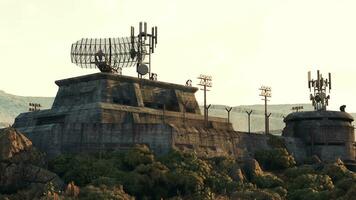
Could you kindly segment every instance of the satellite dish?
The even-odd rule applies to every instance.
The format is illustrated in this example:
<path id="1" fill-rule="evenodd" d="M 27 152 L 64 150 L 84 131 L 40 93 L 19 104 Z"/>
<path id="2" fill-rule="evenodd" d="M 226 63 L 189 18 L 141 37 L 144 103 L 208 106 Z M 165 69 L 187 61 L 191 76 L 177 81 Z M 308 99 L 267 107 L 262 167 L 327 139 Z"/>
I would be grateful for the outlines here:
<path id="1" fill-rule="evenodd" d="M 140 64 L 137 68 L 137 72 L 141 75 L 144 75 L 148 73 L 148 66 L 144 64 Z"/>

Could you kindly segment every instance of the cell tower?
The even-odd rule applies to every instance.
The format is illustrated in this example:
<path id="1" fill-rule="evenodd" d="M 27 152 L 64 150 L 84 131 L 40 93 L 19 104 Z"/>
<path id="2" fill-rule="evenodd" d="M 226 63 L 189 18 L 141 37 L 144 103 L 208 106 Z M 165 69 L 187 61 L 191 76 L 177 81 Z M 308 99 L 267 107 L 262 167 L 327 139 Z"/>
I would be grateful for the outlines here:
<path id="1" fill-rule="evenodd" d="M 310 100 L 312 101 L 312 105 L 314 106 L 314 109 L 318 111 L 325 110 L 328 105 L 330 97 L 331 96 L 327 94 L 327 89 L 330 91 L 328 91 L 330 94 L 331 86 L 331 73 L 328 73 L 328 79 L 324 79 L 322 75 L 318 69 L 317 72 L 317 80 L 311 79 L 311 73 L 309 70 L 308 75 L 308 85 L 310 92 L 313 90 L 313 94 L 311 92 L 310 96 Z"/>
<path id="2" fill-rule="evenodd" d="M 131 27 L 131 33 L 130 37 L 114 38 L 84 38 L 72 44 L 71 49 L 71 62 L 83 68 L 98 68 L 101 72 L 121 74 L 124 67 L 131 67 L 135 66 L 139 77 L 142 77 L 148 73 L 151 78 L 151 54 L 154 53 L 157 43 L 157 26 L 151 28 L 151 33 L 148 33 L 146 21 L 145 23 L 139 22 L 139 33 L 135 35 L 134 27 Z"/>

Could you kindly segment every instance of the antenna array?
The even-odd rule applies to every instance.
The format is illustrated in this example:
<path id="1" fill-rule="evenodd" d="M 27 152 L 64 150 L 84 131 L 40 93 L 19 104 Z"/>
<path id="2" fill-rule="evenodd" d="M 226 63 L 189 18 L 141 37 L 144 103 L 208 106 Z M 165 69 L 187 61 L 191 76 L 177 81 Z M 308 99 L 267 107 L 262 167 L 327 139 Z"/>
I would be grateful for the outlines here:
<path id="1" fill-rule="evenodd" d="M 310 94 L 310 100 L 311 100 L 315 110 L 325 110 L 328 105 L 330 97 L 330 95 L 327 95 L 327 88 L 329 93 L 330 93 L 331 87 L 331 73 L 328 73 L 328 79 L 324 79 L 322 75 L 318 69 L 317 72 L 317 80 L 311 79 L 311 73 L 309 70 L 308 75 L 308 87 L 311 93 L 313 89 L 313 94 Z"/>
<path id="2" fill-rule="evenodd" d="M 147 33 L 147 23 L 140 22 L 138 35 L 135 35 L 134 27 L 131 27 L 131 33 L 130 37 L 114 38 L 102 38 L 98 39 L 88 38 L 84 38 L 72 44 L 71 49 L 71 62 L 83 68 L 97 68 L 102 72 L 121 74 L 124 67 L 131 67 L 136 66 L 139 77 L 147 74 L 151 75 L 151 54 L 154 53 L 157 43 L 157 27 L 151 27 L 151 33 Z"/>

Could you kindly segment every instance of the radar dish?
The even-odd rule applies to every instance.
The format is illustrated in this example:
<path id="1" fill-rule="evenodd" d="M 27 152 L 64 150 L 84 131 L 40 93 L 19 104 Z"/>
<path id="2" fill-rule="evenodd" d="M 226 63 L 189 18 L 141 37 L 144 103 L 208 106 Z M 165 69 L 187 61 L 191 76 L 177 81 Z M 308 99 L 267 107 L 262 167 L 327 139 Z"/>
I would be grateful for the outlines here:
<path id="1" fill-rule="evenodd" d="M 124 37 L 122 38 L 115 38 L 93 39 L 86 38 L 78 41 L 72 44 L 71 51 L 71 62 L 83 68 L 98 68 L 102 72 L 116 72 L 120 71 L 124 67 L 131 67 L 136 66 L 140 59 L 136 56 L 135 52 L 137 52 L 139 47 L 138 39 L 137 37 L 133 38 L 133 44 L 132 42 L 132 38 L 128 37 Z M 146 52 L 146 49 L 142 50 Z M 141 55 L 144 56 L 145 54 Z"/>
<path id="2" fill-rule="evenodd" d="M 98 68 L 101 72 L 114 73 L 121 73 L 122 68 L 136 66 L 139 78 L 148 73 L 151 75 L 151 55 L 156 47 L 157 43 L 157 26 L 151 28 L 151 33 L 147 33 L 147 23 L 139 22 L 139 33 L 135 35 L 134 27 L 131 27 L 131 32 L 130 37 L 114 38 L 102 38 L 98 39 L 88 38 L 82 39 L 72 44 L 71 49 L 71 62 L 83 68 Z"/>
<path id="3" fill-rule="evenodd" d="M 137 68 L 137 70 L 138 74 L 142 75 L 146 75 L 147 74 L 149 69 L 148 70 L 148 66 L 144 64 L 140 64 Z"/>

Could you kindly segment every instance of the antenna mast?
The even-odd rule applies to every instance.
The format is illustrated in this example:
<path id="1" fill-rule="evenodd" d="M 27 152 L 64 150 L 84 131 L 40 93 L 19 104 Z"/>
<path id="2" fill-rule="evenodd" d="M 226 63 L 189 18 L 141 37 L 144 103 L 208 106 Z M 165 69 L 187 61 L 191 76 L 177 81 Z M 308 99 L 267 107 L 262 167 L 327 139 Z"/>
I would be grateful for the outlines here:
<path id="1" fill-rule="evenodd" d="M 325 111 L 329 103 L 330 95 L 327 95 L 327 88 L 329 93 L 330 93 L 331 87 L 331 73 L 328 73 L 328 79 L 324 79 L 322 75 L 318 69 L 317 72 L 317 80 L 311 79 L 311 73 L 309 70 L 308 75 L 308 87 L 310 91 L 310 93 L 313 89 L 313 94 L 311 92 L 310 97 L 310 101 L 311 100 L 315 110 L 320 111 Z"/>
<path id="2" fill-rule="evenodd" d="M 131 53 L 131 58 L 133 58 L 137 57 L 138 62 L 136 64 L 138 76 L 140 78 L 148 73 L 150 78 L 151 78 L 151 54 L 154 53 L 157 43 L 157 30 L 158 30 L 157 26 L 153 27 L 151 27 L 151 33 L 147 33 L 147 23 L 145 22 L 140 22 L 139 25 L 139 32 L 137 36 L 135 36 L 135 31 L 133 26 L 131 26 L 131 46 L 134 47 L 135 43 L 135 38 L 138 38 L 138 47 L 137 49 L 133 48 L 132 47 L 130 51 Z M 144 59 L 148 57 L 148 60 Z"/>

